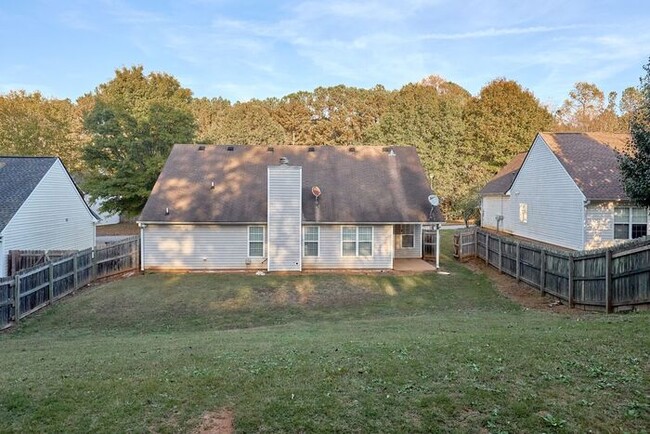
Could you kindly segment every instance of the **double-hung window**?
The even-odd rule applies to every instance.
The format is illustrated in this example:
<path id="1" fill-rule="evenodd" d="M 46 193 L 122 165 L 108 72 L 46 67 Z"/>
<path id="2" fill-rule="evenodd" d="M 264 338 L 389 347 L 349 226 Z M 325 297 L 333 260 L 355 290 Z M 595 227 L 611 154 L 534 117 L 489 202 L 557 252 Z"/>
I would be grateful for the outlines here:
<path id="1" fill-rule="evenodd" d="M 414 237 L 415 225 L 396 225 L 395 228 L 394 234 L 400 238 L 399 244 L 397 244 L 403 248 L 414 248 Z"/>
<path id="2" fill-rule="evenodd" d="M 342 256 L 372 256 L 373 252 L 373 227 L 369 226 L 344 226 L 342 229 Z"/>
<path id="3" fill-rule="evenodd" d="M 303 226 L 303 255 L 307 257 L 308 256 L 313 256 L 311 257 L 319 256 L 319 229 L 321 229 L 317 226 Z"/>
<path id="4" fill-rule="evenodd" d="M 614 239 L 632 239 L 642 237 L 647 235 L 647 224 L 648 216 L 646 208 L 624 207 L 616 207 L 614 211 Z"/>
<path id="5" fill-rule="evenodd" d="M 248 231 L 248 257 L 264 257 L 264 226 L 249 226 Z"/>

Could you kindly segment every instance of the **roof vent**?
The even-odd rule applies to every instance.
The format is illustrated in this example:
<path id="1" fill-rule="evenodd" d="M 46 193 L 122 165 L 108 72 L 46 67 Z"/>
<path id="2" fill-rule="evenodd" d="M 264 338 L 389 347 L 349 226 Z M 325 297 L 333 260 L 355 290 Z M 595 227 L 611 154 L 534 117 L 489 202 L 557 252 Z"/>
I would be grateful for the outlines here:
<path id="1" fill-rule="evenodd" d="M 205 147 L 204 145 L 200 145 L 199 147 L 198 145 L 198 151 L 205 151 Z"/>
<path id="2" fill-rule="evenodd" d="M 356 152 L 356 148 L 354 147 L 349 147 L 348 151 L 352 153 L 355 153 Z"/>
<path id="3" fill-rule="evenodd" d="M 308 152 L 315 152 L 315 147 L 311 146 L 309 147 L 308 148 Z"/>
<path id="4" fill-rule="evenodd" d="M 166 207 L 165 210 L 165 215 L 169 215 L 170 212 L 168 207 Z"/>
<path id="5" fill-rule="evenodd" d="M 211 184 L 210 188 L 213 189 L 215 188 L 215 185 L 214 181 L 211 181 Z"/>
<path id="6" fill-rule="evenodd" d="M 228 146 L 227 149 L 227 151 L 231 152 L 234 151 L 234 146 Z"/>
<path id="7" fill-rule="evenodd" d="M 269 146 L 268 148 L 267 146 L 267 152 L 274 152 L 274 148 L 273 146 Z"/>
<path id="8" fill-rule="evenodd" d="M 287 157 L 281 157 L 280 160 L 279 159 L 281 165 L 288 165 L 289 163 L 289 161 Z"/>
<path id="9" fill-rule="evenodd" d="M 396 154 L 392 148 L 391 148 L 389 152 L 388 151 L 388 156 L 391 157 L 395 157 L 396 155 Z"/>

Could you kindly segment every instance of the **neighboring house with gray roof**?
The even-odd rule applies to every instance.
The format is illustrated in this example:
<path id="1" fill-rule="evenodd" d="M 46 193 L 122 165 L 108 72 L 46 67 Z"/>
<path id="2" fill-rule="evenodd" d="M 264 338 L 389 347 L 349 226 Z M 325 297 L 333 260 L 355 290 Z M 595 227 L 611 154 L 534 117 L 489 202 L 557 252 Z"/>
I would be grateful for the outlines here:
<path id="1" fill-rule="evenodd" d="M 440 225 L 444 220 L 438 206 L 433 207 L 428 200 L 432 192 L 415 149 L 410 147 L 261 146 L 175 145 L 140 216 L 143 269 L 263 269 L 271 271 L 299 271 L 305 269 L 393 269 L 393 258 L 422 258 L 422 227 Z"/>
<path id="2" fill-rule="evenodd" d="M 61 161 L 55 157 L 0 157 L 0 278 L 8 275 L 8 253 L 12 250 L 77 250 L 95 247 L 95 225 L 98 219 L 85 202 L 80 192 Z"/>
<path id="3" fill-rule="evenodd" d="M 526 154 L 518 155 L 505 167 L 481 190 L 482 213 L 481 226 L 491 229 L 496 229 L 523 237 L 576 250 L 586 250 L 605 247 L 618 242 L 647 235 L 648 209 L 634 206 L 625 193 L 621 179 L 616 152 L 624 152 L 630 135 L 609 133 L 539 133 Z"/>

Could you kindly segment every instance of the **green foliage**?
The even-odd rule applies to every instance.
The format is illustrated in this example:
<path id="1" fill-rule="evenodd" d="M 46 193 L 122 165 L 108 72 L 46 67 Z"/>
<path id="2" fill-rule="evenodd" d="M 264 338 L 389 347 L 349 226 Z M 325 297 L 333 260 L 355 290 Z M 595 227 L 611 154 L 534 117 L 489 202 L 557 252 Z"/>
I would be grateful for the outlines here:
<path id="1" fill-rule="evenodd" d="M 128 215 L 136 215 L 141 211 L 174 143 L 191 143 L 195 137 L 196 126 L 191 107 L 191 91 L 184 89 L 174 77 L 163 73 L 151 73 L 145 77 L 142 66 L 117 70 L 115 78 L 99 86 L 86 105 L 92 109 L 84 117 L 84 126 L 90 137 L 90 143 L 86 146 L 83 157 L 89 167 L 83 183 L 84 189 L 94 198 L 105 198 L 101 210 L 122 212 Z"/>
<path id="2" fill-rule="evenodd" d="M 82 136 L 78 121 L 79 115 L 74 104 L 68 100 L 48 99 L 37 92 L 29 94 L 23 91 L 16 91 L 0 96 L 0 155 L 47 156 L 59 156 L 70 171 L 77 172 L 83 169 L 83 162 L 80 158 L 81 150 L 79 145 Z"/>
<path id="3" fill-rule="evenodd" d="M 569 98 L 565 100 L 562 106 L 556 113 L 556 119 L 559 129 L 568 131 L 589 132 L 626 132 L 629 119 L 624 115 L 634 107 L 636 95 L 631 87 L 624 91 L 620 104 L 617 104 L 617 92 L 609 92 L 606 105 L 604 92 L 593 83 L 577 82 L 569 94 Z M 617 112 L 617 106 L 621 109 L 622 117 Z"/>
<path id="4" fill-rule="evenodd" d="M 176 108 L 155 103 L 150 106 L 148 116 L 140 121 L 123 109 L 99 101 L 85 119 L 85 127 L 91 133 L 92 141 L 85 149 L 84 158 L 90 170 L 83 186 L 91 196 L 105 198 L 102 208 L 106 211 L 117 211 L 132 215 L 139 213 L 144 205 L 174 143 L 188 143 L 192 141 L 195 129 L 192 114 Z"/>
<path id="5" fill-rule="evenodd" d="M 650 61 L 643 67 L 646 72 L 645 76 L 641 78 L 640 97 L 637 105 L 632 114 L 630 127 L 631 139 L 631 145 L 628 153 L 620 155 L 619 159 L 623 182 L 627 195 L 639 206 L 650 207 Z"/>
<path id="6" fill-rule="evenodd" d="M 419 84 L 408 84 L 393 95 L 389 102 L 385 114 L 381 117 L 375 132 L 367 139 L 370 143 L 383 144 L 408 145 L 416 147 L 423 167 L 432 180 L 433 189 L 442 199 L 443 206 L 447 209 L 453 208 L 453 203 L 466 188 L 466 182 L 469 175 L 463 168 L 463 140 L 465 132 L 465 125 L 462 118 L 467 99 L 465 95 L 439 90 L 437 87 Z"/>
<path id="7" fill-rule="evenodd" d="M 450 274 L 393 275 L 386 273 L 354 274 L 316 273 L 304 275 L 204 274 L 145 274 L 94 286 L 23 320 L 13 332 L 0 334 L 2 365 L 0 377 L 0 432 L 197 432 L 204 415 L 229 409 L 237 432 L 514 432 L 645 432 L 650 417 L 649 312 L 609 315 L 581 313 L 564 314 L 522 308 L 500 294 L 485 273 L 453 262 L 451 231 L 443 231 L 442 265 Z"/>
<path id="8" fill-rule="evenodd" d="M 530 145 L 537 132 L 548 130 L 553 124 L 552 115 L 540 103 L 530 91 L 522 88 L 516 81 L 502 79 L 496 79 L 483 88 L 477 98 L 473 99 L 468 105 L 465 117 L 468 129 L 467 140 L 468 149 L 471 149 L 471 158 L 475 159 L 473 175 L 482 183 L 510 161 L 516 154 L 526 151 Z"/>

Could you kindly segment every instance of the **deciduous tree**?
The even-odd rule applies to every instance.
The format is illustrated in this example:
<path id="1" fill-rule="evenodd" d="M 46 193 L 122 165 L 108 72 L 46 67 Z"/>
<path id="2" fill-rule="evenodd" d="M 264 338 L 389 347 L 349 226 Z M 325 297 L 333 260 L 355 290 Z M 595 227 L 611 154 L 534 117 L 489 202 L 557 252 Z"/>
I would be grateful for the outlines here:
<path id="1" fill-rule="evenodd" d="M 641 80 L 638 105 L 632 113 L 630 126 L 631 138 L 630 148 L 628 153 L 621 154 L 619 159 L 623 182 L 627 194 L 637 205 L 650 207 L 650 61 L 643 67 L 646 74 Z"/>

